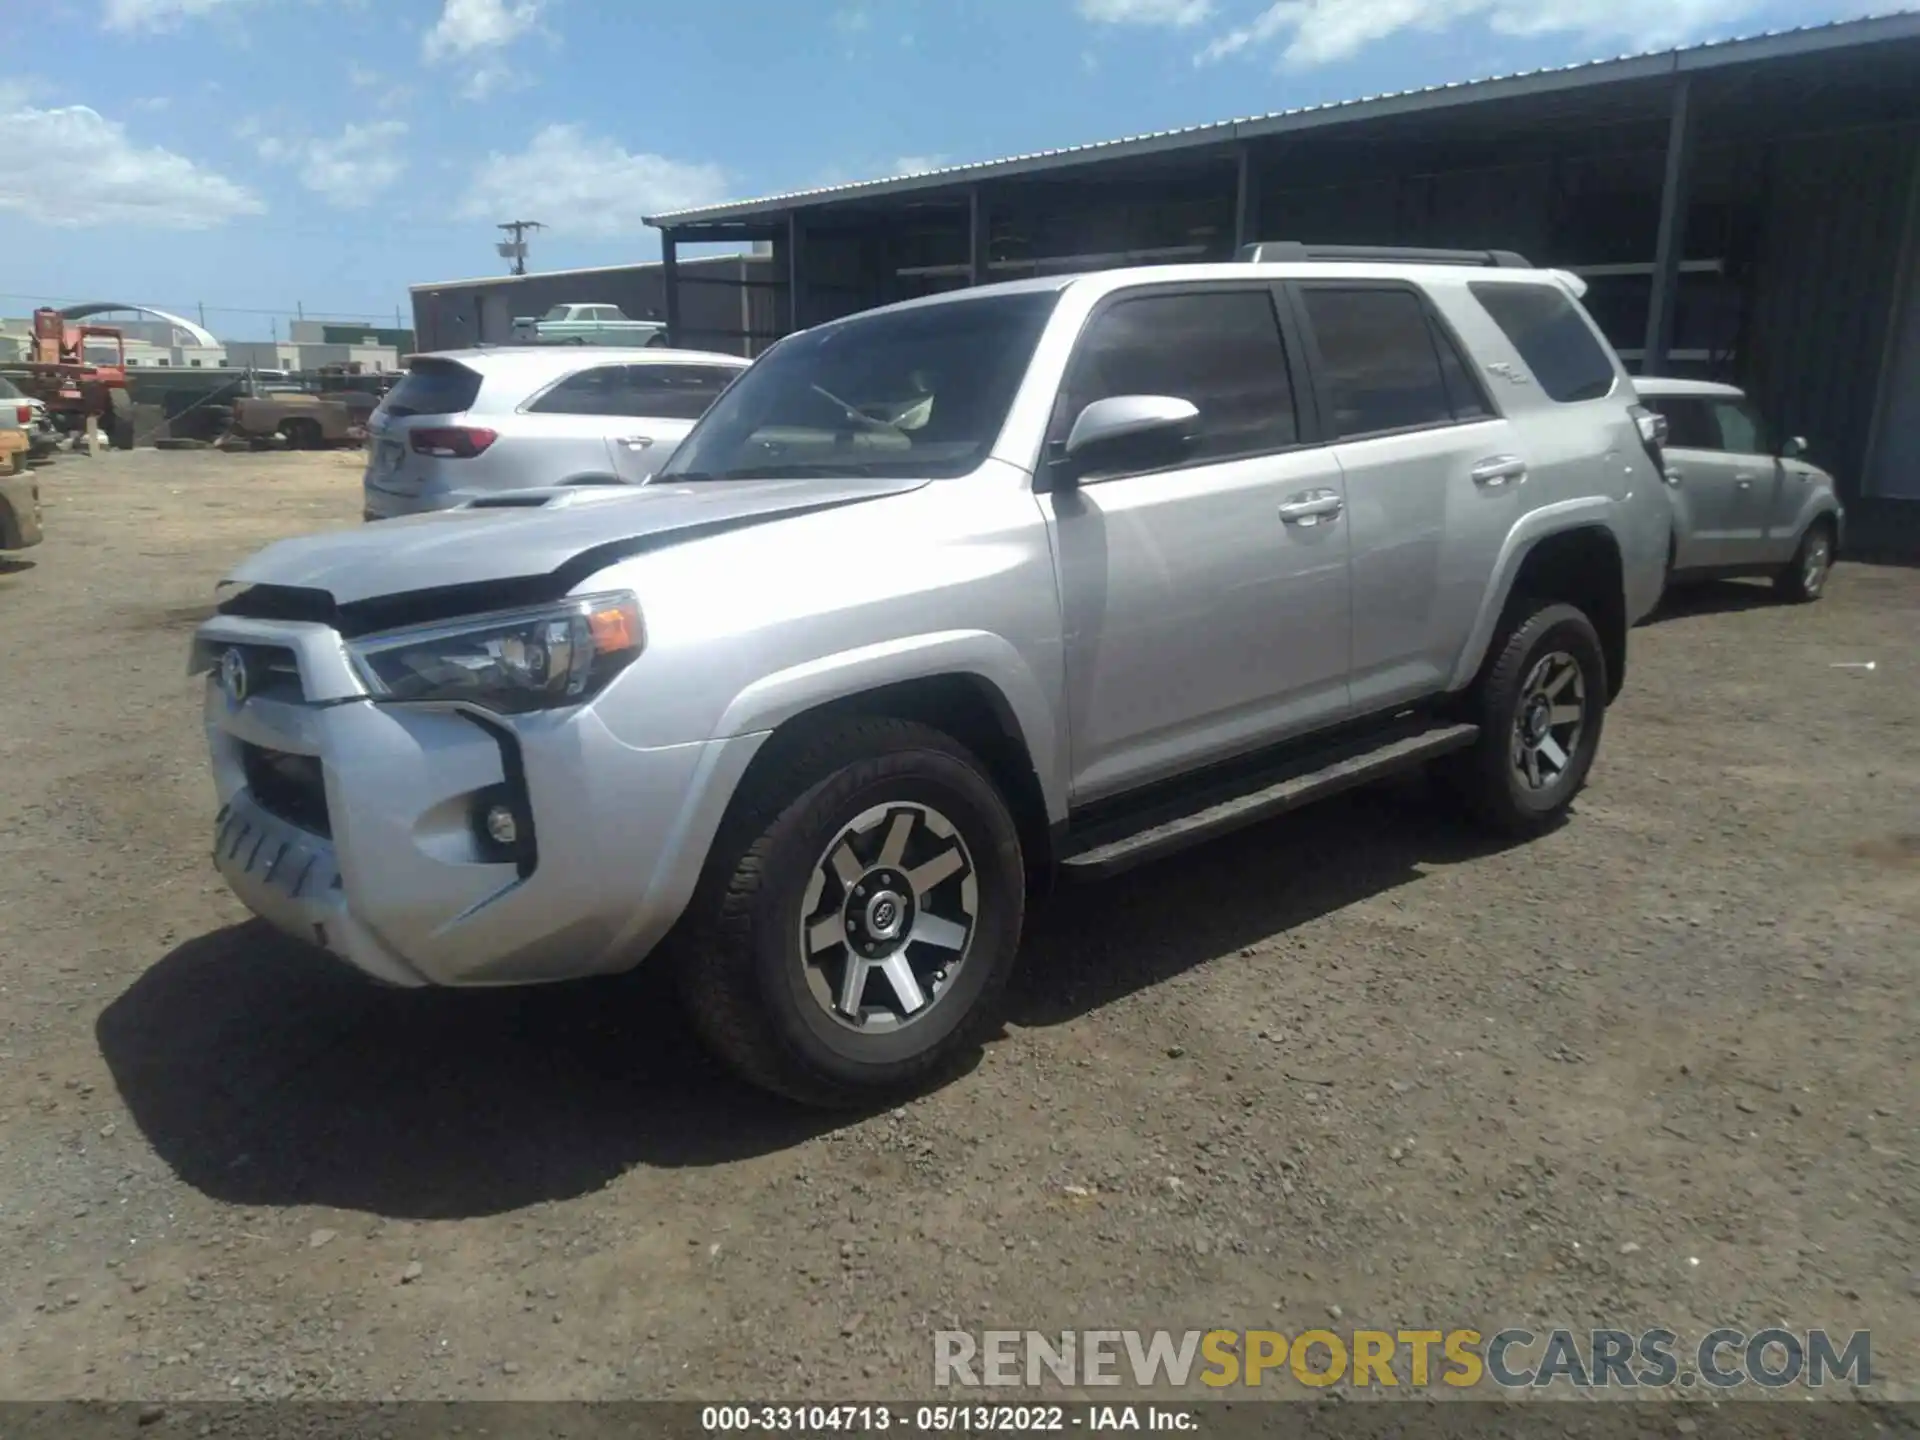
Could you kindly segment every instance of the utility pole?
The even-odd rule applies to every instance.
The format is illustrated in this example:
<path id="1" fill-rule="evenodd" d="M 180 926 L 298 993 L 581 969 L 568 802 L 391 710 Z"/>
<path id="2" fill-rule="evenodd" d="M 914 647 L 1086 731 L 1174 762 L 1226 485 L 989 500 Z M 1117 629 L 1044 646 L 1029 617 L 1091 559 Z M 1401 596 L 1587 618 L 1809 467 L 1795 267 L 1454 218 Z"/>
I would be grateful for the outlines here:
<path id="1" fill-rule="evenodd" d="M 546 228 L 541 222 L 529 220 L 515 220 L 499 223 L 496 227 L 511 234 L 511 239 L 498 242 L 496 247 L 499 255 L 514 262 L 510 273 L 516 276 L 524 276 L 527 247 L 525 235 L 530 231 Z"/>

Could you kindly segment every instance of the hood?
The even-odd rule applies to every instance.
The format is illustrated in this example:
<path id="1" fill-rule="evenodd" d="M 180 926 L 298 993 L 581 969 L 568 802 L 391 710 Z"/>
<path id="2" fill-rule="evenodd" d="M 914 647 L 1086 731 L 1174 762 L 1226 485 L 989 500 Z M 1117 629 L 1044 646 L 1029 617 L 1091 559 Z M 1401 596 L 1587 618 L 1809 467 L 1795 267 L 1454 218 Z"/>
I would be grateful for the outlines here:
<path id="1" fill-rule="evenodd" d="M 241 614 L 226 585 L 303 592 L 341 608 L 376 599 L 507 582 L 516 595 L 558 599 L 591 573 L 628 556 L 732 530 L 918 490 L 925 479 L 847 480 L 799 479 L 594 488 L 591 498 L 554 506 L 516 506 L 455 509 L 281 541 L 257 553 L 230 572 L 222 590 L 222 609 Z"/>

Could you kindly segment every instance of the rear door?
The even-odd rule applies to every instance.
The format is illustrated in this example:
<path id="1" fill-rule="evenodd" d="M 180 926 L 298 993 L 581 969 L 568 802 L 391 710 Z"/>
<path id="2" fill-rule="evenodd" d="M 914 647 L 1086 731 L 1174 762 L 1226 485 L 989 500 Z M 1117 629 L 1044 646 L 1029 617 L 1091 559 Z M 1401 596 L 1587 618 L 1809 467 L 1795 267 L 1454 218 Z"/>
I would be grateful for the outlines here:
<path id="1" fill-rule="evenodd" d="M 520 483 L 530 486 L 554 484 L 587 476 L 622 476 L 612 439 L 630 427 L 622 412 L 629 406 L 627 365 L 619 364 L 585 365 L 532 396 L 503 428 L 503 437 L 527 478 Z"/>
<path id="2" fill-rule="evenodd" d="M 1333 438 L 1347 494 L 1352 596 L 1349 681 L 1354 712 L 1365 714 L 1445 687 L 1506 535 L 1522 511 L 1528 458 L 1509 421 L 1499 416 L 1463 356 L 1459 340 L 1419 287 L 1400 282 L 1312 281 L 1293 287 L 1304 322 L 1323 424 Z"/>
<path id="3" fill-rule="evenodd" d="M 1737 562 L 1736 519 L 1739 509 L 1736 488 L 1739 467 L 1724 453 L 1719 424 L 1705 395 L 1655 395 L 1642 397 L 1645 404 L 1668 420 L 1669 434 L 1664 450 L 1670 497 L 1675 513 L 1674 552 L 1675 569 L 1681 571 L 1706 569 Z"/>
<path id="4" fill-rule="evenodd" d="M 618 423 L 610 428 L 607 438 L 618 475 L 631 483 L 642 483 L 659 470 L 689 431 L 739 371 L 736 367 L 707 364 L 670 364 L 636 363 L 626 365 Z"/>

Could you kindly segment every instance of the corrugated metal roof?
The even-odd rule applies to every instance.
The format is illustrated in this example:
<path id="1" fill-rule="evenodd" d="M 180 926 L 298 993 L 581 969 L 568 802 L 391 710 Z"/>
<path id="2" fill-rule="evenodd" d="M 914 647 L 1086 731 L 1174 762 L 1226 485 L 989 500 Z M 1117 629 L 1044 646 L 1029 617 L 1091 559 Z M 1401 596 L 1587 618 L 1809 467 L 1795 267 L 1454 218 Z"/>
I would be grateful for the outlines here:
<path id="1" fill-rule="evenodd" d="M 647 224 L 661 228 L 745 218 L 805 205 L 939 189 L 960 181 L 1059 168 L 1115 156 L 1187 148 L 1451 105 L 1737 65 L 1783 56 L 1920 38 L 1920 12 L 1904 10 L 1705 42 L 1699 44 L 1333 102 L 946 167 L 905 176 L 787 192 L 761 198 L 679 210 L 645 218 Z"/>

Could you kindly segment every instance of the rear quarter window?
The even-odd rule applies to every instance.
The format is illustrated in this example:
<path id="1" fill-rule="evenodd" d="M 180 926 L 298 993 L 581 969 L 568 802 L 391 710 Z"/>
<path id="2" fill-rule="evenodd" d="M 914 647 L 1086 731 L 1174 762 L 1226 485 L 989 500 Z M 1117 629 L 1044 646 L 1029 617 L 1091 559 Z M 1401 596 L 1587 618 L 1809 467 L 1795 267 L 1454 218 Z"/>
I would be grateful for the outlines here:
<path id="1" fill-rule="evenodd" d="M 471 408 L 480 391 L 481 375 L 454 361 L 422 359 L 415 361 L 387 398 L 385 408 L 389 416 L 434 415 L 461 413 Z"/>
<path id="2" fill-rule="evenodd" d="M 1602 398 L 1611 392 L 1617 379 L 1614 363 L 1570 297 L 1559 285 L 1477 282 L 1468 288 L 1517 350 L 1545 394 L 1558 403 L 1573 403 Z"/>

